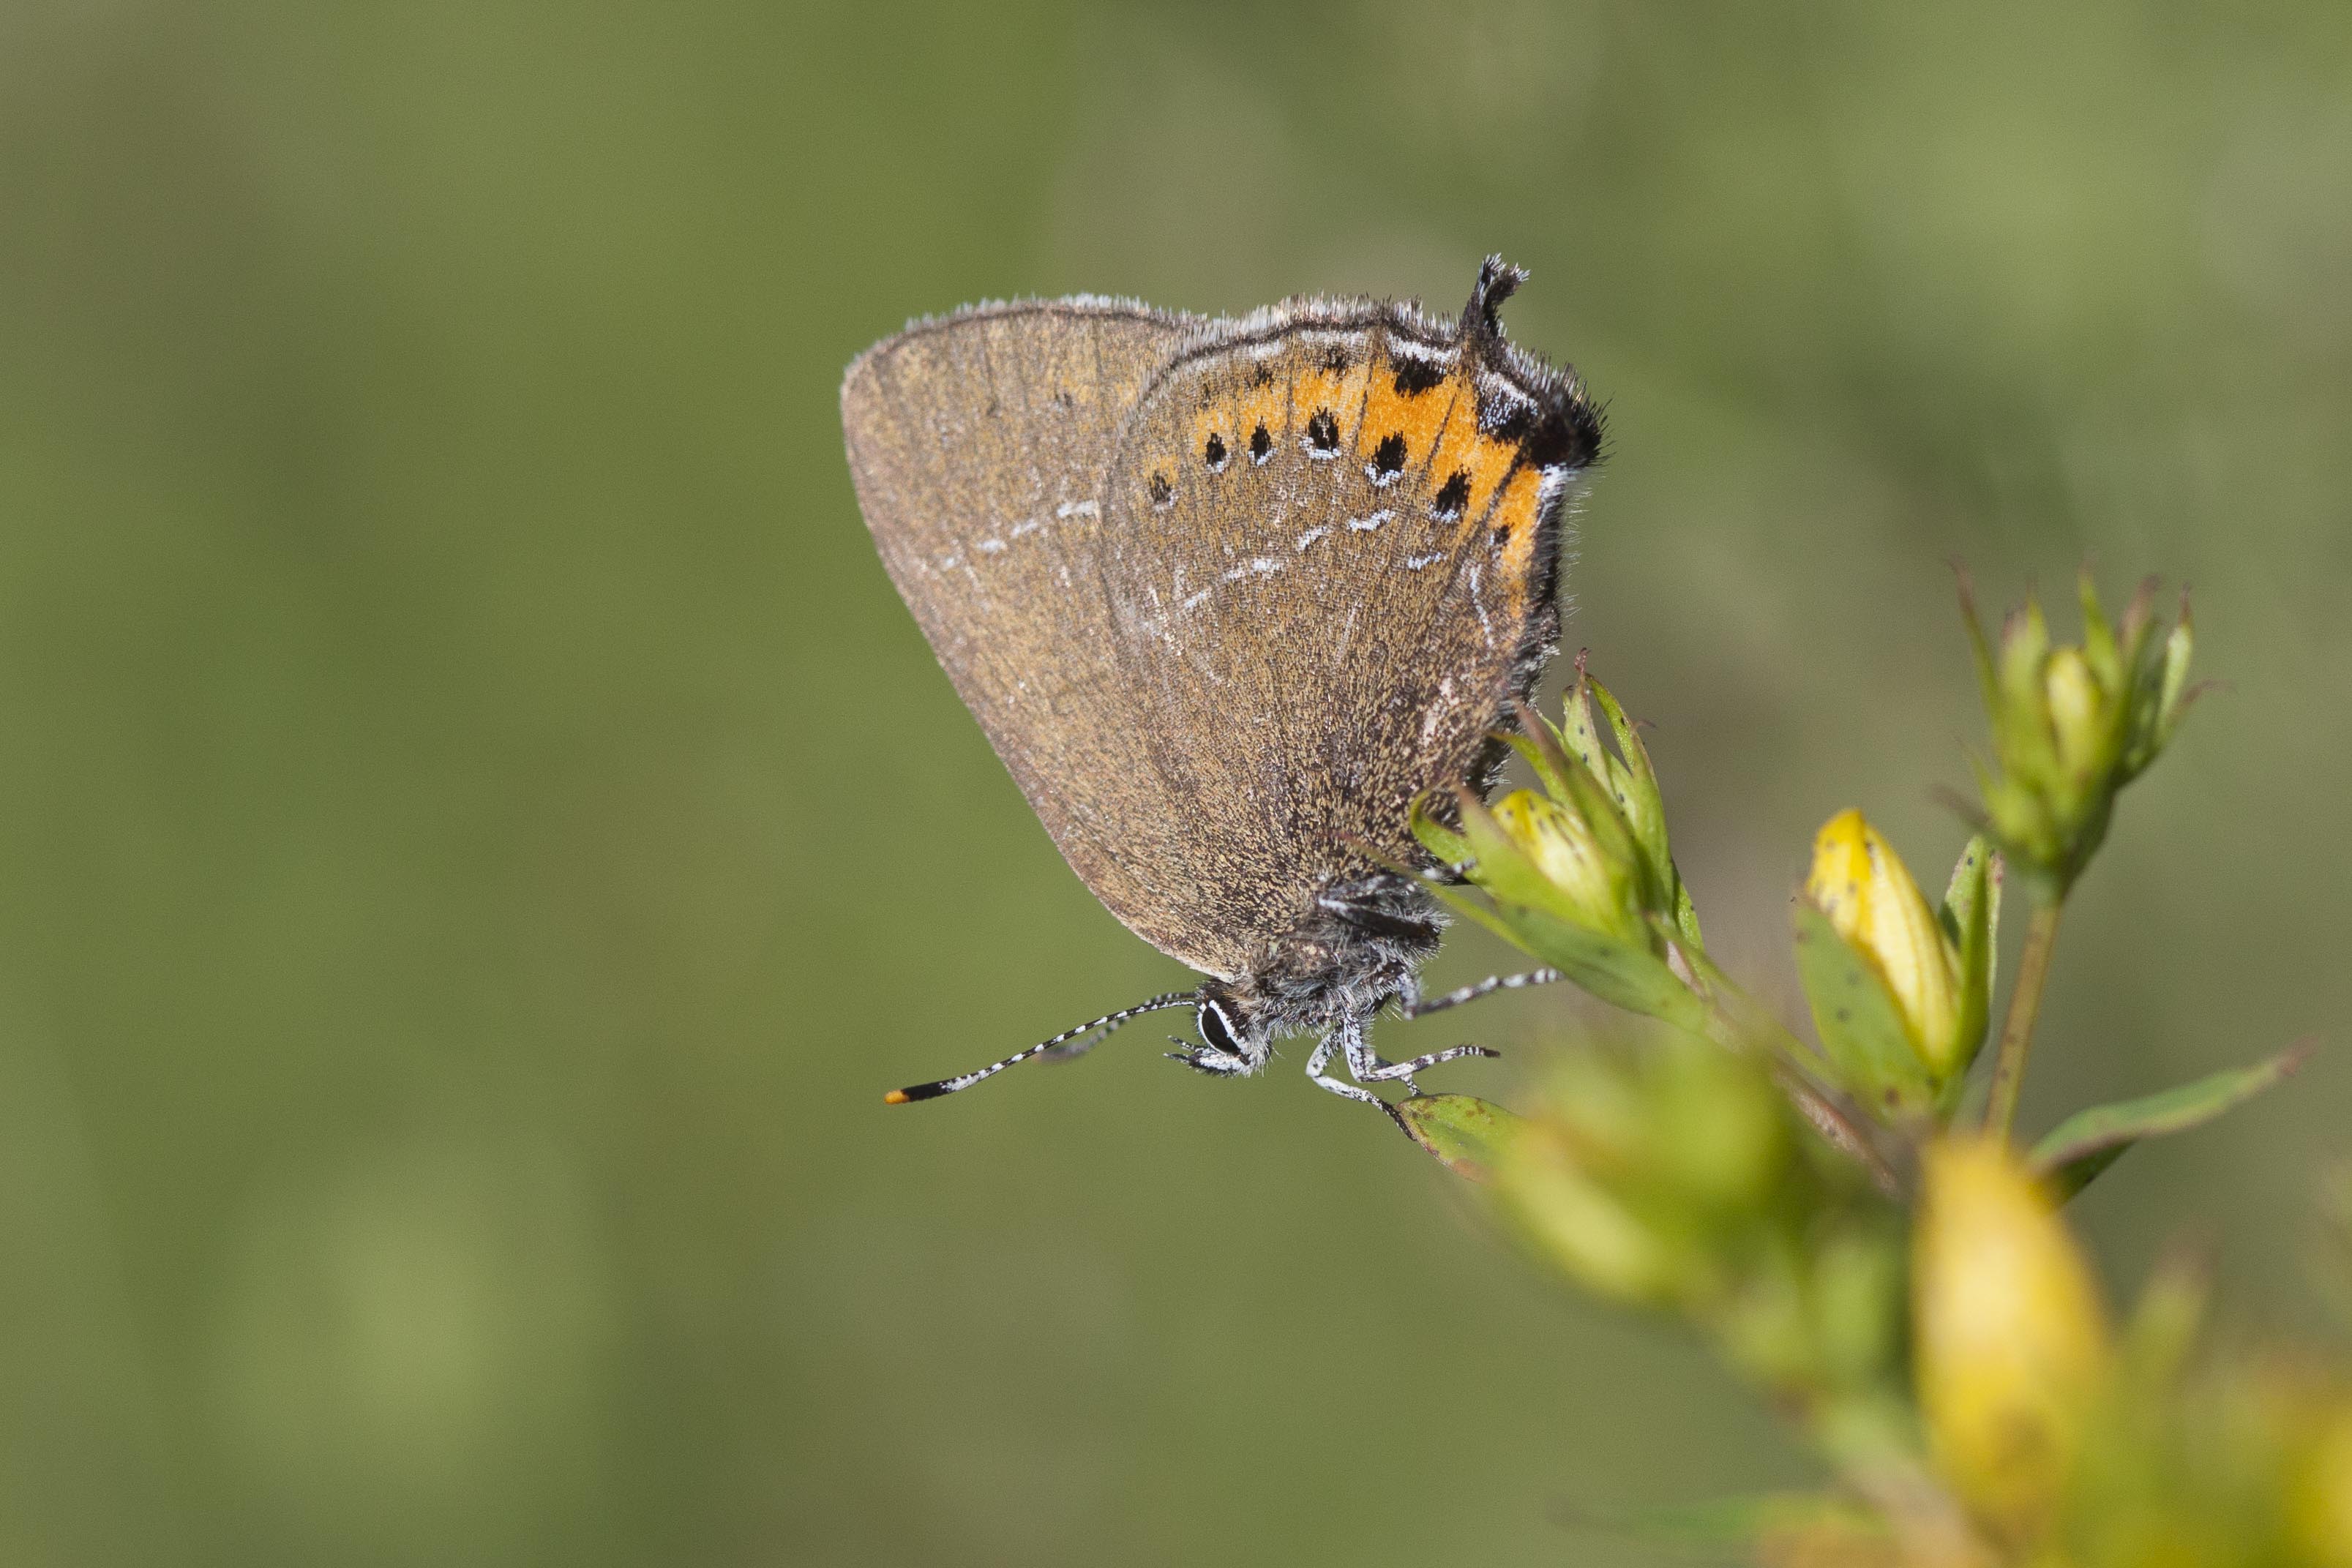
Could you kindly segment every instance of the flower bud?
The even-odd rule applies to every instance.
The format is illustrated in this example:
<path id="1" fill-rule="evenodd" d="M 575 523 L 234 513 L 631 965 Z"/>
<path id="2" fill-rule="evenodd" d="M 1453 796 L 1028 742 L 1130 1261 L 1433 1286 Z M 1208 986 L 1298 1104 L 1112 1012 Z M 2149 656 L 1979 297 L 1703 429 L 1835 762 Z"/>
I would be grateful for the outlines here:
<path id="1" fill-rule="evenodd" d="M 1604 1001 L 1696 1031 L 1710 1022 L 1707 1007 L 1692 987 L 1690 956 L 1702 950 L 1696 912 L 1673 864 L 1656 782 L 1635 727 L 1604 689 L 1580 673 L 1561 728 L 1523 705 L 1517 711 L 1524 733 L 1504 736 L 1538 774 L 1543 791 L 1516 790 L 1490 808 L 1467 788 L 1455 790 L 1455 822 L 1448 823 L 1428 797 L 1414 803 L 1411 830 L 1432 856 L 1460 873 L 1492 901 L 1489 908 L 1439 884 L 1431 888 L 1438 899 L 1509 940 Z"/>
<path id="2" fill-rule="evenodd" d="M 2087 573 L 2080 582 L 2084 632 L 2080 645 L 2053 645 L 2040 605 L 2031 601 L 2003 624 L 1997 648 L 1988 643 L 1964 582 L 1961 596 L 1991 729 L 1994 767 L 1978 768 L 1984 822 L 2010 858 L 2062 895 L 2104 840 L 2116 792 L 2150 764 L 2169 740 L 2196 692 L 2186 684 L 2193 639 L 2185 596 L 2178 623 L 2165 631 L 2153 612 L 2153 585 L 2144 584 L 2119 623 L 2109 624 Z"/>
<path id="3" fill-rule="evenodd" d="M 1846 945 L 1870 964 L 1893 998 L 1911 1049 L 1934 1081 L 1940 1082 L 1967 1064 L 1977 1041 L 1961 1038 L 1966 1020 L 1958 947 L 1946 933 L 1894 847 L 1855 809 L 1832 817 L 1818 833 L 1806 893 Z"/>
<path id="4" fill-rule="evenodd" d="M 2030 1538 L 2051 1515 L 2079 1453 L 2112 1356 L 2107 1328 L 2088 1267 L 2043 1193 L 2007 1148 L 1994 1141 L 1969 1140 L 1933 1144 L 1923 1154 L 1923 1196 L 1914 1234 L 1915 1353 L 1920 1405 L 1938 1468 L 1958 1496 L 1990 1526 L 2013 1542 Z"/>
<path id="5" fill-rule="evenodd" d="M 1635 869 L 1626 853 L 1630 841 L 1605 819 L 1598 825 L 1580 810 L 1523 789 L 1506 797 L 1491 809 L 1499 829 L 1559 894 L 1559 906 L 1580 926 L 1623 942 L 1646 946 L 1651 938 L 1637 899 Z"/>
<path id="6" fill-rule="evenodd" d="M 2313 1563 L 2333 1568 L 2352 1568 L 2352 1402 L 2342 1402 L 2319 1424 L 2292 1478 L 2289 1502 L 2291 1524 Z"/>
<path id="7" fill-rule="evenodd" d="M 1496 1188 L 1530 1242 L 1589 1290 L 1630 1304 L 1696 1308 L 1722 1294 L 1729 1260 L 1747 1231 L 1769 1223 L 1777 1194 L 1790 1176 L 1794 1146 L 1788 1112 L 1759 1064 L 1708 1042 L 1679 1038 L 1630 1051 L 1591 1046 L 1563 1060 L 1554 1075 L 1545 1109 L 1501 1160 Z"/>

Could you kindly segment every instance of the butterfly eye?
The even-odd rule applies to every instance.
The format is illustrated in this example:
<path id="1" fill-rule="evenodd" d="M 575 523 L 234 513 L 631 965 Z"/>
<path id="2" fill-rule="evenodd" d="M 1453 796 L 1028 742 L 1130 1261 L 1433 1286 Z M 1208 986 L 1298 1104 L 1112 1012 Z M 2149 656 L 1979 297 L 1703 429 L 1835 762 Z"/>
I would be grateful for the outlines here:
<path id="1" fill-rule="evenodd" d="M 1237 1037 L 1224 1010 L 1218 1003 L 1213 1001 L 1201 1004 L 1196 1015 L 1196 1024 L 1202 1041 L 1212 1049 L 1232 1056 L 1243 1055 Z"/>

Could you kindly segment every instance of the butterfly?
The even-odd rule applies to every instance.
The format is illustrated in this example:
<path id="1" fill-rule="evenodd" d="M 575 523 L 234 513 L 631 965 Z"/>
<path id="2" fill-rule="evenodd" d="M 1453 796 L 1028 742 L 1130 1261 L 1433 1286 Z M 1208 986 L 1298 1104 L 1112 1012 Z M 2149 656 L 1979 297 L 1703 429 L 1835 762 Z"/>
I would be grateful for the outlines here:
<path id="1" fill-rule="evenodd" d="M 1076 1054 L 1140 1013 L 1190 1006 L 1200 1039 L 1172 1055 L 1213 1076 L 1257 1074 L 1281 1036 L 1316 1031 L 1307 1074 L 1334 1093 L 1389 1108 L 1375 1088 L 1485 1048 L 1465 1045 L 1393 1063 L 1371 1051 L 1370 1024 L 1386 1004 L 1413 1017 L 1502 987 L 1558 977 L 1544 969 L 1424 999 L 1417 977 L 1440 939 L 1442 911 L 1407 868 L 1427 864 L 1407 825 L 1417 798 L 1465 781 L 1487 789 L 1506 750 L 1498 737 L 1557 649 L 1565 521 L 1602 441 L 1601 415 L 1578 378 L 1507 342 L 1497 312 L 1527 275 L 1488 257 L 1458 319 L 1433 318 L 1413 304 L 1313 296 L 1213 320 L 1098 296 L 985 305 L 912 324 L 850 365 L 841 397 L 856 493 L 884 563 L 951 681 L 1075 873 L 1129 930 L 1204 977 L 1199 985 L 1101 1017 L 976 1071 L 891 1092 L 893 1103 L 953 1093 L 1027 1060 Z"/>

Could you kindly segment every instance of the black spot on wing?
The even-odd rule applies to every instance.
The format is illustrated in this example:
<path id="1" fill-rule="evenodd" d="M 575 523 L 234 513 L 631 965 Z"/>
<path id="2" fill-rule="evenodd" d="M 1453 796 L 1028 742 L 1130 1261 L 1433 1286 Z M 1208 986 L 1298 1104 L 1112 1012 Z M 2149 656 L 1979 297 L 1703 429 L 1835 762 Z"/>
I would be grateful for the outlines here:
<path id="1" fill-rule="evenodd" d="M 1397 367 L 1394 376 L 1394 390 L 1401 396 L 1416 397 L 1429 391 L 1444 379 L 1445 370 L 1442 364 L 1433 360 L 1400 356 L 1396 361 Z"/>

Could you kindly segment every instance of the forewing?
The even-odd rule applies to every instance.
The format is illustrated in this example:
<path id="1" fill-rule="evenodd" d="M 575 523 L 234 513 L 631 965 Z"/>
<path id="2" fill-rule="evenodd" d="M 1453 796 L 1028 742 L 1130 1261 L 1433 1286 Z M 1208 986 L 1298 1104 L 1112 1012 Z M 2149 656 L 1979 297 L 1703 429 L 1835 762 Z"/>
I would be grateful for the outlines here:
<path id="1" fill-rule="evenodd" d="M 1213 974 L 1233 974 L 1229 952 L 1168 914 L 1168 893 L 1152 876 L 1173 857 L 1168 841 L 1185 814 L 1142 745 L 1119 664 L 1099 564 L 1106 526 L 1100 486 L 1116 434 L 1141 389 L 1197 320 L 1118 301 L 1081 299 L 985 307 L 916 326 L 872 349 L 850 367 L 842 393 L 844 423 L 857 497 L 886 566 L 952 682 L 1075 872 L 1122 922 L 1176 958 Z"/>

